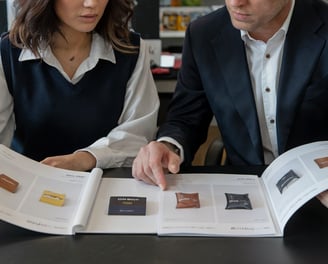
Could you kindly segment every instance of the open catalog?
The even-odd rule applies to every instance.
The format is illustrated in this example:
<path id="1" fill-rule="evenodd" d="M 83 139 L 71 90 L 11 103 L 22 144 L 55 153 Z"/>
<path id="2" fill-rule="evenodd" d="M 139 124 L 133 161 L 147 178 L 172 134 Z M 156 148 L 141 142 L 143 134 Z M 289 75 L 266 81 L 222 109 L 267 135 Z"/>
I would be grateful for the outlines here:
<path id="1" fill-rule="evenodd" d="M 228 174 L 167 174 L 168 190 L 162 191 L 156 186 L 149 185 L 131 178 L 115 178 L 115 171 L 105 173 L 111 177 L 102 177 L 102 170 L 95 169 L 89 173 L 64 170 L 47 166 L 31 160 L 5 147 L 0 144 L 0 219 L 25 228 L 41 232 L 57 234 L 92 233 L 113 233 L 150 234 L 182 236 L 283 236 L 284 227 L 292 215 L 305 203 L 328 188 L 328 141 L 322 141 L 301 146 L 284 153 L 268 166 L 261 177 L 254 175 Z"/>
<path id="2" fill-rule="evenodd" d="M 27 158 L 0 144 L 0 219 L 18 226 L 35 231 L 52 234 L 73 234 L 86 226 L 93 204 L 102 175 L 102 169 L 94 169 L 90 172 L 82 172 L 59 169 L 45 165 Z"/>
<path id="3" fill-rule="evenodd" d="M 167 174 L 168 186 L 167 190 L 161 192 L 159 188 L 133 179 L 113 178 L 103 178 L 89 222 L 84 232 L 95 233 L 153 233 L 165 236 L 173 235 L 178 236 L 263 236 L 268 237 L 283 236 L 284 227 L 290 218 L 301 206 L 321 192 L 328 189 L 328 140 L 304 145 L 293 149 L 278 157 L 264 172 L 261 177 L 254 175 L 224 174 Z M 140 209 L 142 199 L 147 200 L 145 214 L 135 215 Z"/>

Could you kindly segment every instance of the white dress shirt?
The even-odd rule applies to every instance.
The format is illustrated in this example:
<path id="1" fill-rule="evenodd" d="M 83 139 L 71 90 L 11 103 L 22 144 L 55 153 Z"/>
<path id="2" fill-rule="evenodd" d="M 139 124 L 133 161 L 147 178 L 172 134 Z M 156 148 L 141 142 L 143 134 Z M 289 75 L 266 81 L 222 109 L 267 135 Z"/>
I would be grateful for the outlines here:
<path id="1" fill-rule="evenodd" d="M 127 84 L 124 107 L 118 122 L 118 126 L 109 132 L 107 136 L 99 139 L 91 145 L 83 149 L 93 154 L 97 161 L 97 167 L 103 168 L 127 166 L 131 166 L 133 160 L 140 148 L 154 138 L 157 130 L 157 117 L 159 105 L 159 100 L 157 90 L 150 69 L 150 60 L 147 45 L 145 41 L 141 40 L 140 45 L 140 53 L 133 73 Z M 93 37 L 90 54 L 88 58 L 80 65 L 72 79 L 69 78 L 56 58 L 49 47 L 39 51 L 44 62 L 54 67 L 70 82 L 75 84 L 81 80 L 85 73 L 93 69 L 96 65 L 99 59 L 107 60 L 116 63 L 114 51 L 111 45 L 106 44 L 102 37 L 95 33 Z M 13 99 L 8 89 L 0 55 L 0 143 L 5 145 L 10 146 L 13 137 L 15 126 L 15 121 L 13 109 Z M 20 61 L 39 59 L 29 49 L 23 49 L 19 58 Z"/>
<path id="2" fill-rule="evenodd" d="M 265 163 L 268 164 L 272 162 L 278 155 L 278 149 L 276 123 L 277 87 L 278 89 L 283 49 L 285 40 L 294 6 L 294 0 L 293 1 L 289 14 L 282 26 L 266 43 L 262 41 L 253 38 L 245 31 L 241 30 L 241 37 L 245 43 L 246 52 L 251 79 L 256 105 L 262 140 Z"/>

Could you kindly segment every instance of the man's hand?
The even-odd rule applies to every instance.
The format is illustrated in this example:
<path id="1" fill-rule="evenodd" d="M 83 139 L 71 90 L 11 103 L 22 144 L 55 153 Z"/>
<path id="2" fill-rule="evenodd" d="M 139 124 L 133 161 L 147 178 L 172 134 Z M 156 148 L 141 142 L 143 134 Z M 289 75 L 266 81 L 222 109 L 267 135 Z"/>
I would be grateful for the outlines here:
<path id="1" fill-rule="evenodd" d="M 79 151 L 71 154 L 58 156 L 48 157 L 41 161 L 41 163 L 51 166 L 66 169 L 80 171 L 86 171 L 90 170 L 96 166 L 96 160 L 94 156 L 88 152 L 84 151 Z"/>
<path id="2" fill-rule="evenodd" d="M 327 190 L 323 192 L 318 195 L 317 196 L 317 197 L 324 206 L 328 208 L 328 190 Z"/>
<path id="3" fill-rule="evenodd" d="M 174 173 L 178 173 L 180 166 L 180 158 L 178 154 L 173 151 L 174 147 L 170 143 L 164 142 L 160 142 L 152 141 L 147 145 L 141 148 L 138 154 L 133 163 L 132 172 L 133 177 L 139 180 L 141 180 L 149 184 L 158 185 L 162 190 L 166 190 L 166 184 L 165 173 L 168 172 Z"/>

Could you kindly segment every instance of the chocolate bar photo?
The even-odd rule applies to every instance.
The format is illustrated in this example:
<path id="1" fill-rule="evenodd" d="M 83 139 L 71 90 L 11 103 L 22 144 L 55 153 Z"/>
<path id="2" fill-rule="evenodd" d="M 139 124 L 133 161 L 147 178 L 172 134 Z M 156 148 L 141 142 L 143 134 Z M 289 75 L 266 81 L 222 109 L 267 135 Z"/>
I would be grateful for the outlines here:
<path id="1" fill-rule="evenodd" d="M 4 174 L 0 174 L 0 187 L 12 193 L 15 193 L 17 190 L 19 183 L 15 180 L 8 176 Z"/>

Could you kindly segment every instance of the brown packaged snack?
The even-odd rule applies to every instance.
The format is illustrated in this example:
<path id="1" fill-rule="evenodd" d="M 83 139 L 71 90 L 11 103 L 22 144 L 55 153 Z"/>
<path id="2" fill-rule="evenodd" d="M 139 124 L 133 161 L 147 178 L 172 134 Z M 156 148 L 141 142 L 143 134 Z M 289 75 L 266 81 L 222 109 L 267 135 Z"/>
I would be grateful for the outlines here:
<path id="1" fill-rule="evenodd" d="M 1 187 L 5 189 L 10 192 L 15 193 L 19 184 L 17 181 L 4 174 L 0 174 L 0 187 Z"/>
<path id="2" fill-rule="evenodd" d="M 199 194 L 197 193 L 187 193 L 177 192 L 176 195 L 177 203 L 176 208 L 200 208 Z"/>
<path id="3" fill-rule="evenodd" d="M 328 167 L 328 157 L 321 157 L 323 158 L 318 158 L 314 160 L 319 167 L 319 168 L 323 169 L 322 168 Z"/>

